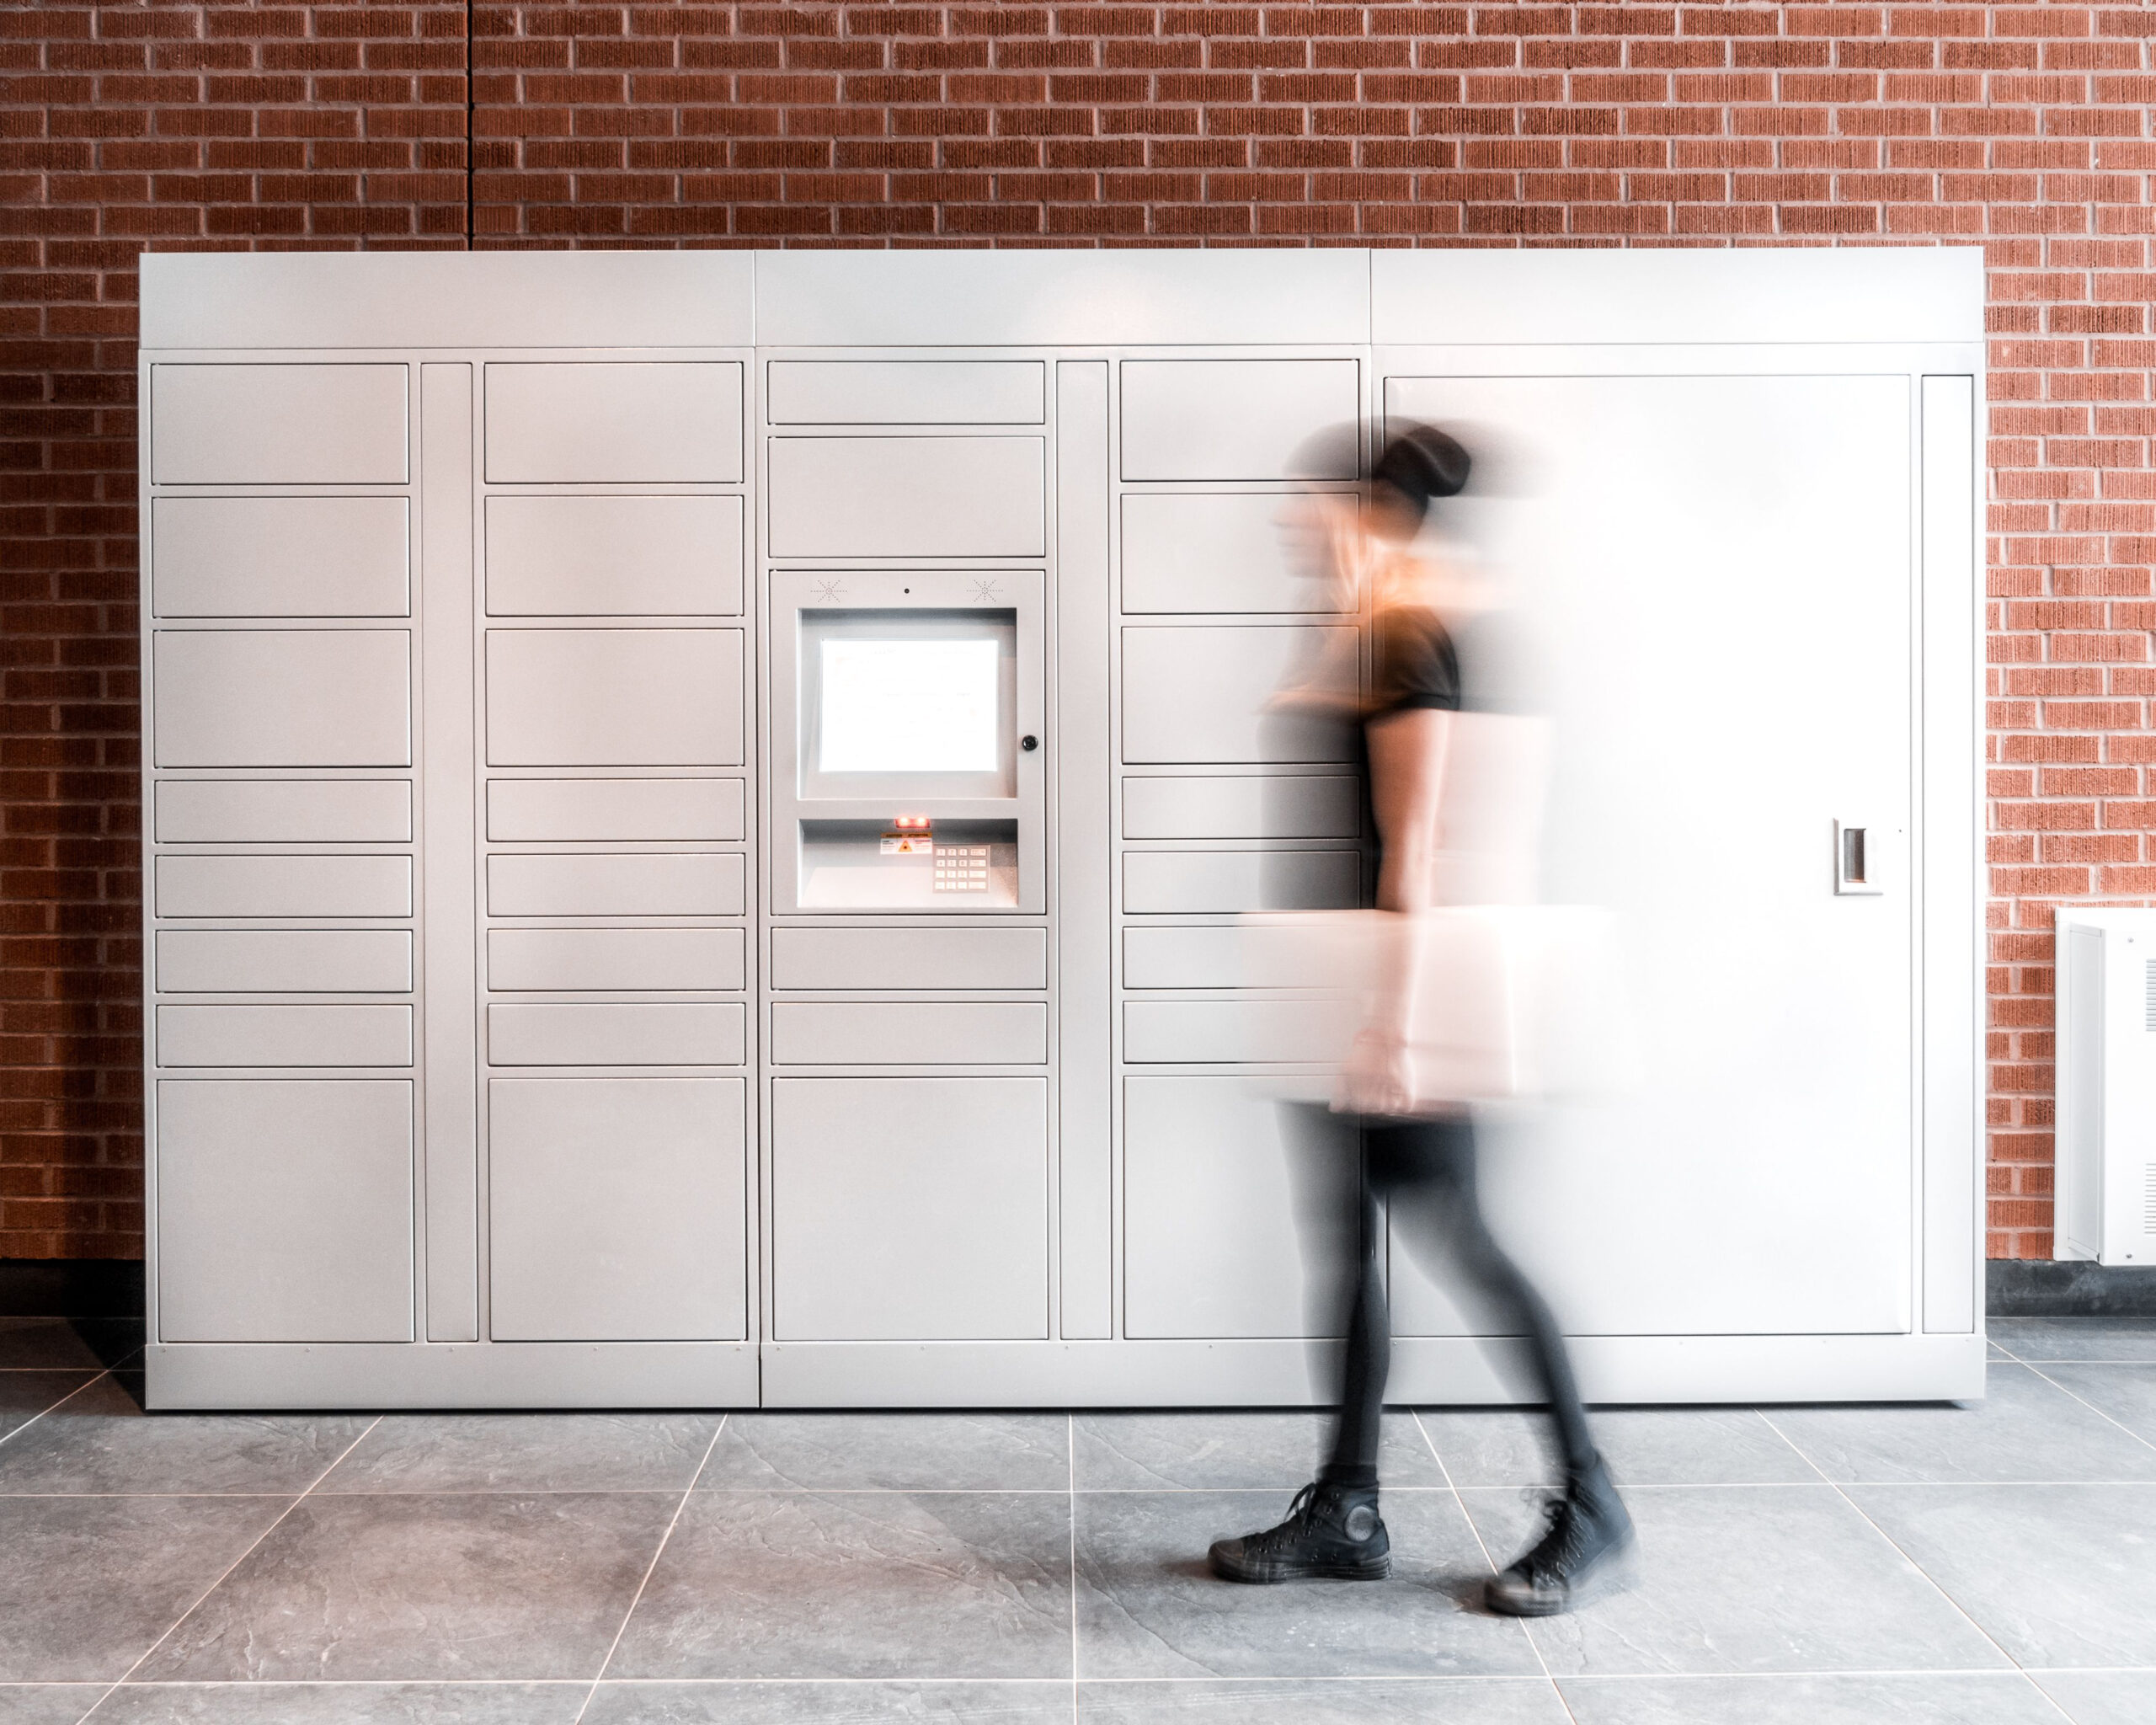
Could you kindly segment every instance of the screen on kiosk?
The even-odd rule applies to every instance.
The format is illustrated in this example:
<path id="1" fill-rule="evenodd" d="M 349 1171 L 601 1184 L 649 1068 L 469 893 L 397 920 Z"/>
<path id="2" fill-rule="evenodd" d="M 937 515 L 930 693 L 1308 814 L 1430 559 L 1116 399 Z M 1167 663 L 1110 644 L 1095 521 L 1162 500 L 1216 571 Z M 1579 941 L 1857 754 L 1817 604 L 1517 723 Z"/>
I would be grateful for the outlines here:
<path id="1" fill-rule="evenodd" d="M 995 639 L 898 639 L 827 638 L 821 643 L 819 769 L 825 773 L 941 772 L 993 772 L 998 767 L 999 644 Z"/>

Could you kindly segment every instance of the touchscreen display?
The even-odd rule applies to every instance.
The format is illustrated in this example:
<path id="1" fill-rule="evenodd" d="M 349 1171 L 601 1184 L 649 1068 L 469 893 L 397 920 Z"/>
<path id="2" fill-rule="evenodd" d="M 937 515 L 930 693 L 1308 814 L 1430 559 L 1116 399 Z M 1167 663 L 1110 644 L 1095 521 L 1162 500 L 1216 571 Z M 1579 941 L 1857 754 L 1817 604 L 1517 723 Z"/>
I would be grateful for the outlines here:
<path id="1" fill-rule="evenodd" d="M 991 638 L 937 639 L 826 637 L 820 644 L 819 772 L 834 774 L 995 772 L 999 766 L 999 642 Z"/>

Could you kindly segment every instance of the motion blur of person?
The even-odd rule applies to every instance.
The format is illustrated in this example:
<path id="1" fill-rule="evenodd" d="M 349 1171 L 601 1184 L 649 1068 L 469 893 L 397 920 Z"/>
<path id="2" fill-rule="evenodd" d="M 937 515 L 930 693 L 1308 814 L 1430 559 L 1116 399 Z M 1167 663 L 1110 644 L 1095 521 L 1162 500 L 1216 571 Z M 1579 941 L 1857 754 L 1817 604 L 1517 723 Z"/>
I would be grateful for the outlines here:
<path id="1" fill-rule="evenodd" d="M 1373 692 L 1360 712 L 1380 854 L 1377 898 L 1383 941 L 1370 1012 L 1344 1063 L 1333 1107 L 1362 1119 L 1360 1253 L 1348 1333 L 1345 1380 L 1331 1458 L 1278 1526 L 1213 1545 L 1210 1564 L 1223 1579 L 1261 1584 L 1305 1578 L 1379 1579 L 1390 1573 L 1390 1541 L 1379 1511 L 1378 1438 L 1390 1358 L 1390 1322 L 1380 1260 L 1387 1205 L 1396 1236 L 1433 1269 L 1448 1264 L 1470 1283 L 1503 1334 L 1523 1337 L 1563 1456 L 1565 1487 L 1545 1507 L 1548 1526 L 1534 1546 L 1485 1585 L 1487 1607 L 1507 1616 L 1555 1616 L 1594 1596 L 1615 1581 L 1633 1539 L 1631 1524 L 1591 1435 L 1562 1336 L 1546 1303 L 1492 1236 L 1480 1209 L 1471 1097 L 1487 1093 L 1459 1060 L 1438 1072 L 1415 1043 L 1436 994 L 1456 1018 L 1475 987 L 1447 958 L 1445 906 L 1524 904 L 1534 897 L 1534 852 L 1548 755 L 1541 722 L 1509 710 L 1503 623 L 1489 579 L 1454 559 L 1417 553 L 1430 503 L 1465 488 L 1470 459 L 1459 441 L 1435 428 L 1417 427 L 1392 441 L 1376 463 L 1366 512 L 1351 498 L 1310 499 L 1337 577 L 1368 592 L 1373 643 Z"/>

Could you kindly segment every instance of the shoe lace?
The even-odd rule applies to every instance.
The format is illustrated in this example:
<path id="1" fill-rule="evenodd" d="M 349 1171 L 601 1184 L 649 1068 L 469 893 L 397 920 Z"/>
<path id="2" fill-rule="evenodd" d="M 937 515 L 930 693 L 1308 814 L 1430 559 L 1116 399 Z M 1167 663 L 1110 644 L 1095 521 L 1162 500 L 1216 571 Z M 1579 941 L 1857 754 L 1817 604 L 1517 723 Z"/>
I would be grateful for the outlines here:
<path id="1" fill-rule="evenodd" d="M 1542 1538 L 1515 1566 L 1532 1581 L 1569 1577 L 1584 1556 L 1589 1533 L 1587 1519 L 1570 1496 L 1558 1496 L 1544 1499 L 1540 1511 L 1550 1525 Z"/>
<path id="2" fill-rule="evenodd" d="M 1247 1537 L 1246 1546 L 1262 1551 L 1291 1542 L 1305 1532 L 1315 1519 L 1319 1485 L 1315 1481 L 1301 1488 L 1291 1503 L 1286 1517 L 1280 1525 Z"/>

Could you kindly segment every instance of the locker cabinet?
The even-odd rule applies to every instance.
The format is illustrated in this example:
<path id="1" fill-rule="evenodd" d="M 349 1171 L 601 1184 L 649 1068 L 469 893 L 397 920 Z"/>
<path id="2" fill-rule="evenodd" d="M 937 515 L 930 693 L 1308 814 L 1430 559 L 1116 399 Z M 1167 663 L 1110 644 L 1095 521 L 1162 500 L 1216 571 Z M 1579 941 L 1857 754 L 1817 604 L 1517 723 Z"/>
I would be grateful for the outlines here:
<path id="1" fill-rule="evenodd" d="M 1353 718 L 1372 677 L 1366 599 L 1326 578 L 1310 499 L 1350 510 L 1386 436 L 1422 421 L 1454 429 L 1477 462 L 1468 491 L 1439 505 L 1444 554 L 1508 597 L 1522 675 L 1476 695 L 1546 720 L 1555 758 L 1539 891 L 1611 913 L 1639 1071 L 1621 1097 L 1483 1114 L 1487 1209 L 1570 1329 L 1594 1401 L 1919 1399 L 1981 1394 L 1975 919 L 1982 270 L 1972 250 L 1833 250 L 153 254 L 144 260 L 141 398 L 151 1402 L 157 1407 L 1270 1405 L 1327 1401 L 1355 1235 L 1358 1130 L 1328 1108 L 1334 1062 L 1361 1020 L 1317 962 L 1329 918 L 1371 904 L 1376 859 Z M 1513 1397 L 1407 1207 L 1385 1218 L 1397 1396 L 1433 1403 Z M 1865 825 L 1884 891 L 1833 891 L 1833 833 Z"/>

